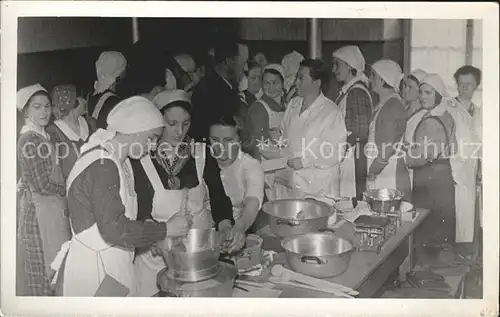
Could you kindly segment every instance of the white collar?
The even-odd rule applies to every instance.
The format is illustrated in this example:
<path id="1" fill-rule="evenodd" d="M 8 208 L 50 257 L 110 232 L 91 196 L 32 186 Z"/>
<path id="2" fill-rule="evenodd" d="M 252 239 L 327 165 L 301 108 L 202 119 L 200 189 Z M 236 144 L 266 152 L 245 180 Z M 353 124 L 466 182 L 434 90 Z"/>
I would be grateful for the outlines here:
<path id="1" fill-rule="evenodd" d="M 322 92 L 320 92 L 320 94 L 318 96 L 304 112 L 307 112 L 311 110 L 318 105 L 321 105 L 323 100 L 326 98 Z M 302 97 L 298 97 L 297 103 L 295 106 L 299 108 L 299 112 L 304 102 L 304 98 Z"/>
<path id="2" fill-rule="evenodd" d="M 50 136 L 46 133 L 45 128 L 38 125 L 32 122 L 31 120 L 27 119 L 26 118 L 25 123 L 21 129 L 20 133 L 23 134 L 30 131 L 33 132 L 34 132 L 40 135 L 48 140 L 50 140 Z"/>
<path id="3" fill-rule="evenodd" d="M 76 142 L 80 140 L 86 141 L 89 135 L 89 128 L 87 123 L 85 119 L 81 116 L 78 117 L 78 118 L 80 134 L 79 135 L 71 128 L 70 128 L 66 122 L 62 120 L 58 120 L 54 121 L 54 123 L 71 141 L 75 141 Z"/>

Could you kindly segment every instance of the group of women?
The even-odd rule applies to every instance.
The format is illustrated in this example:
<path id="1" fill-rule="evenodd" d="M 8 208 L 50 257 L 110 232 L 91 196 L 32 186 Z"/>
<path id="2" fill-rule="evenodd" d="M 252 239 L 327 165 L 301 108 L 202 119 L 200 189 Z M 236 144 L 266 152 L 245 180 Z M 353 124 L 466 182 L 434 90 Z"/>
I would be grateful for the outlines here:
<path id="1" fill-rule="evenodd" d="M 365 59 L 357 46 L 345 46 L 333 53 L 333 70 L 327 69 L 322 61 L 304 58 L 295 51 L 285 56 L 280 64 L 267 62 L 261 52 L 252 60 L 240 90 L 253 123 L 251 135 L 263 145 L 276 144 L 281 150 L 275 157 L 261 147 L 261 154 L 252 156 L 241 149 L 241 126 L 236 118 L 223 116 L 209 125 L 209 141 L 196 143 L 189 135 L 192 116 L 191 90 L 203 75 L 212 71 L 208 62 L 198 68 L 188 54 L 177 55 L 176 61 L 163 71 L 163 83 L 136 86 L 132 95 L 121 92 L 132 83 L 126 58 L 120 52 L 103 52 L 96 63 L 96 80 L 92 96 L 86 100 L 78 97 L 74 85 L 55 86 L 50 93 L 38 84 L 19 89 L 16 106 L 26 119 L 18 143 L 18 160 L 21 167 L 19 229 L 26 255 L 25 268 L 30 296 L 151 296 L 158 292 L 155 275 L 166 266 L 161 254 L 166 239 L 184 236 L 190 228 L 216 228 L 226 240 L 227 252 L 235 252 L 243 247 L 246 232 L 251 229 L 264 201 L 285 198 L 312 198 L 331 203 L 333 198 L 344 196 L 361 198 L 364 191 L 371 188 L 392 188 L 400 190 L 415 206 L 432 210 L 418 234 L 417 243 L 472 242 L 478 162 L 471 150 L 455 146 L 461 142 L 481 144 L 480 109 L 470 101 L 481 79 L 481 71 L 471 66 L 464 66 L 455 73 L 459 96 L 451 99 L 440 76 L 416 70 L 405 78 L 398 63 L 385 59 L 372 64 L 370 77 L 365 76 Z M 326 97 L 322 91 L 331 70 L 342 87 L 335 101 Z M 265 175 L 259 161 L 274 158 L 285 159 L 286 167 Z"/>

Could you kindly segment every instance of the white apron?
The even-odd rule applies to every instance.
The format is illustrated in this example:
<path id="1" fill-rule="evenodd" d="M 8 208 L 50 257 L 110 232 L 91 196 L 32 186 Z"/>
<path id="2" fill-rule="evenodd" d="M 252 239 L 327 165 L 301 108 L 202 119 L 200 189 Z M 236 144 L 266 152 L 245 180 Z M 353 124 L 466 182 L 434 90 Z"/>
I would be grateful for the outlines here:
<path id="1" fill-rule="evenodd" d="M 280 112 L 272 110 L 269 106 L 264 100 L 260 99 L 259 102 L 263 105 L 266 110 L 268 114 L 269 120 L 269 129 L 275 129 L 279 130 L 280 126 L 281 126 L 281 122 L 284 116 L 284 112 Z M 275 180 L 275 176 L 273 172 L 268 172 L 270 173 L 265 173 L 265 182 L 268 186 L 265 191 L 269 201 L 277 200 L 280 195 L 275 185 L 274 184 Z M 261 160 L 266 160 L 266 157 L 261 156 Z"/>
<path id="2" fill-rule="evenodd" d="M 347 150 L 344 159 L 340 165 L 341 180 L 340 187 L 340 196 L 345 197 L 356 197 L 356 188 L 355 165 L 355 156 L 356 146 L 350 146 Z M 346 88 L 346 92 L 342 94 L 339 98 L 336 103 L 340 108 L 345 119 L 346 114 L 347 98 L 350 90 L 354 88 L 359 88 L 366 92 L 370 99 L 370 103 L 372 103 L 372 99 L 370 93 L 365 86 L 359 83 L 360 82 L 353 81 L 354 84 L 350 88 L 348 84 Z"/>
<path id="3" fill-rule="evenodd" d="M 453 178 L 455 182 L 455 200 L 456 222 L 456 237 L 455 242 L 460 243 L 472 242 L 474 235 L 475 208 L 477 196 L 476 183 L 478 160 L 475 158 L 470 158 L 473 154 L 474 148 L 462 147 L 458 145 L 459 153 L 450 159 L 452 170 Z M 450 108 L 449 112 L 451 113 L 456 125 L 456 140 L 469 143 L 482 142 L 477 133 L 475 127 L 475 120 L 459 101 L 455 101 L 454 108 Z"/>
<path id="4" fill-rule="evenodd" d="M 409 144 L 411 145 L 414 141 L 413 139 L 415 131 L 418 125 L 422 119 L 423 117 L 427 112 L 426 110 L 422 108 L 422 109 L 418 110 L 410 116 L 407 120 L 406 124 L 405 137 L 404 141 Z M 410 187 L 412 191 L 413 189 L 413 173 L 414 173 L 413 169 L 408 169 L 410 180 Z"/>
<path id="5" fill-rule="evenodd" d="M 104 104 L 107 99 L 113 96 L 117 96 L 113 93 L 108 91 L 101 96 L 96 105 L 92 113 L 92 117 L 97 120 L 100 112 Z"/>
<path id="6" fill-rule="evenodd" d="M 402 148 L 401 143 L 396 149 L 396 150 L 391 158 L 389 158 L 388 163 L 385 167 L 381 172 L 376 178 L 374 182 L 367 181 L 367 190 L 374 189 L 379 189 L 383 188 L 396 189 L 396 179 L 397 165 L 398 159 L 402 154 Z M 391 98 L 395 97 L 401 100 L 401 97 L 396 93 L 392 93 L 384 99 L 380 101 L 378 105 L 374 108 L 375 112 L 372 120 L 369 127 L 369 133 L 368 144 L 375 147 L 375 143 L 376 123 L 378 116 L 383 108 L 386 102 Z M 376 157 L 373 151 L 367 151 L 367 166 L 369 172 L 370 167 Z M 405 136 L 404 133 L 401 140 L 402 141 Z"/>
<path id="7" fill-rule="evenodd" d="M 114 287 L 112 291 L 108 290 L 103 296 L 132 296 L 135 292 L 135 283 L 133 266 L 134 248 L 128 249 L 111 245 L 104 241 L 95 223 L 91 227 L 75 235 L 65 244 L 53 263 L 53 268 L 58 272 L 65 255 L 67 255 L 64 273 L 63 296 L 94 296 L 107 274 L 123 285 L 118 290 Z M 113 156 L 101 149 L 97 149 L 85 155 L 77 161 L 68 178 L 67 186 L 69 190 L 73 181 L 92 163 L 103 158 L 108 158 L 114 161 L 118 169 L 120 177 L 120 196 L 125 207 L 125 215 L 128 219 L 135 220 L 137 216 L 137 198 L 135 194 L 132 168 L 130 162 L 127 158 L 123 165 Z"/>
<path id="8" fill-rule="evenodd" d="M 206 207 L 206 200 L 207 194 L 206 185 L 203 179 L 203 174 L 205 163 L 205 153 L 200 151 L 205 151 L 205 144 L 201 143 L 196 143 L 195 152 L 199 154 L 193 156 L 195 159 L 199 185 L 194 188 L 187 190 L 169 190 L 165 189 L 149 155 L 141 159 L 141 163 L 155 191 L 153 201 L 152 217 L 157 221 L 162 222 L 166 222 L 177 213 L 184 213 L 186 209 L 193 215 L 193 222 L 192 229 L 206 229 L 212 227 L 213 223 L 210 212 Z M 149 250 L 136 256 L 134 263 L 137 291 L 135 296 L 142 297 L 149 297 L 154 295 L 160 291 L 157 285 L 157 274 L 167 266 L 162 256 L 153 256 Z M 184 205 L 187 197 L 187 206 Z"/>

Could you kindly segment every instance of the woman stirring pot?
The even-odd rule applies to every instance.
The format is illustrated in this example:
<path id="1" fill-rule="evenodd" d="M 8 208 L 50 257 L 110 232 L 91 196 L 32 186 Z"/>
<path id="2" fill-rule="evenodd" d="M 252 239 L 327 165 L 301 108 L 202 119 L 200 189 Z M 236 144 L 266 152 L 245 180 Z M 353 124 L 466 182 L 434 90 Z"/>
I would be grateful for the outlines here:
<path id="1" fill-rule="evenodd" d="M 110 113 L 107 118 L 107 130 L 100 129 L 96 131 L 82 148 L 82 153 L 72 170 L 67 181 L 67 193 L 73 239 L 64 245 L 52 267 L 59 271 L 59 292 L 64 296 L 134 296 L 136 289 L 133 262 L 135 248 L 151 245 L 168 237 L 184 236 L 188 229 L 188 220 L 180 217 L 167 224 L 150 221 L 137 221 L 137 198 L 134 187 L 134 179 L 129 158 L 139 158 L 147 154 L 151 144 L 155 144 L 163 129 L 163 120 L 160 112 L 150 101 L 141 97 L 132 97 L 119 103 Z"/>
<path id="2" fill-rule="evenodd" d="M 196 143 L 187 135 L 190 125 L 191 107 L 189 94 L 181 90 L 163 91 L 153 100 L 163 115 L 165 125 L 161 139 L 156 152 L 133 163 L 136 187 L 141 189 L 138 193 L 140 219 L 152 218 L 160 222 L 169 222 L 177 216 L 187 214 L 192 215 L 192 228 L 201 229 L 211 228 L 215 223 L 216 227 L 230 242 L 229 251 L 238 250 L 243 246 L 245 240 L 242 232 L 233 227 L 232 205 L 230 199 L 226 196 L 220 176 L 220 169 L 204 143 Z M 159 291 L 156 285 L 156 274 L 166 266 L 163 258 L 157 254 L 156 248 L 141 251 L 135 259 L 135 268 L 138 287 L 138 296 L 152 296 Z M 207 205 L 209 199 L 210 209 Z"/>

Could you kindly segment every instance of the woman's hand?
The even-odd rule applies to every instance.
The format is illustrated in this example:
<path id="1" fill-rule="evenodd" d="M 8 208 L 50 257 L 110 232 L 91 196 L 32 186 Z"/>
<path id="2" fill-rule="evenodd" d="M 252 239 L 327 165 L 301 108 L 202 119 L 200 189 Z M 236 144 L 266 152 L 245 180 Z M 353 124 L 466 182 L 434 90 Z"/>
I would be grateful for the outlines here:
<path id="1" fill-rule="evenodd" d="M 188 231 L 190 228 L 192 224 L 192 216 L 190 215 L 185 215 L 178 213 L 173 216 L 166 222 L 167 228 L 167 237 L 171 238 L 176 237 L 181 237 L 186 236 Z"/>
<path id="2" fill-rule="evenodd" d="M 303 166 L 302 161 L 300 157 L 296 157 L 296 158 L 289 159 L 287 163 L 289 167 L 293 168 L 295 170 L 299 170 L 303 168 Z"/>
<path id="3" fill-rule="evenodd" d="M 231 226 L 230 221 L 224 221 L 219 224 L 219 233 L 221 237 L 222 249 L 228 253 L 232 253 L 239 250 L 244 246 L 245 242 L 245 234 L 243 229 L 238 226 Z"/>

